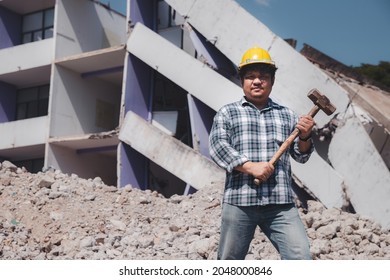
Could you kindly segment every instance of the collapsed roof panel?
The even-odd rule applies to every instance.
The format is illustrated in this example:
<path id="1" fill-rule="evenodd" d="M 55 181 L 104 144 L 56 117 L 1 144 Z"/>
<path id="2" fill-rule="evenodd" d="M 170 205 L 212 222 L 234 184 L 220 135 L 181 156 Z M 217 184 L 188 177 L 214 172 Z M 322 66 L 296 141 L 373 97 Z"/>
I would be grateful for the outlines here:
<path id="1" fill-rule="evenodd" d="M 379 222 L 386 228 L 390 228 L 390 206 L 389 202 L 390 198 L 390 173 L 359 120 L 351 117 L 346 119 L 344 124 L 338 128 L 333 138 L 329 148 L 329 157 L 334 167 L 343 177 L 345 181 L 348 195 L 353 206 L 357 213 L 363 214 L 371 217 Z"/>

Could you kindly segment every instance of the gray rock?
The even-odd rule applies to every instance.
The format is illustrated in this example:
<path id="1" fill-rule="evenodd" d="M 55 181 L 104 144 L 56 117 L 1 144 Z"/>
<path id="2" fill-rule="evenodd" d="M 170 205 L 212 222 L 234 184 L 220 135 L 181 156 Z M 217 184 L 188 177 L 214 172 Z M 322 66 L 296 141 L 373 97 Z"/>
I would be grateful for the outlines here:
<path id="1" fill-rule="evenodd" d="M 16 172 L 17 170 L 17 166 L 12 163 L 9 161 L 3 161 L 1 167 L 1 169 L 8 170 L 12 172 Z"/>
<path id="2" fill-rule="evenodd" d="M 79 245 L 81 249 L 82 247 L 82 249 L 94 246 L 96 243 L 95 238 L 91 236 L 88 236 L 86 237 L 81 240 L 80 239 L 80 243 Z"/>

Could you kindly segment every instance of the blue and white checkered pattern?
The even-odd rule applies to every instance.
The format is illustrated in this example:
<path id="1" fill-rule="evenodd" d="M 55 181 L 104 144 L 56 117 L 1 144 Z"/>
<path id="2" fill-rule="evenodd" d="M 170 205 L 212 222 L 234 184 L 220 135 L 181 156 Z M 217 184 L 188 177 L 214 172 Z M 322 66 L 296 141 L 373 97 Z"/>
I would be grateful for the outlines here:
<path id="1" fill-rule="evenodd" d="M 282 156 L 275 166 L 275 171 L 267 181 L 258 186 L 254 182 L 252 176 L 239 172 L 233 168 L 248 161 L 259 162 L 268 162 L 294 129 L 299 117 L 291 110 L 274 102 L 270 98 L 266 107 L 260 111 L 243 97 L 240 101 L 226 105 L 219 110 L 215 116 L 213 125 L 210 134 L 210 154 L 212 158 L 218 165 L 226 170 L 225 192 L 223 202 L 240 206 L 248 206 L 293 203 L 293 196 L 291 186 L 291 167 L 289 155 L 298 162 L 305 163 L 309 158 L 314 149 L 313 144 L 308 154 L 299 152 L 297 139 L 290 147 L 289 151 Z"/>

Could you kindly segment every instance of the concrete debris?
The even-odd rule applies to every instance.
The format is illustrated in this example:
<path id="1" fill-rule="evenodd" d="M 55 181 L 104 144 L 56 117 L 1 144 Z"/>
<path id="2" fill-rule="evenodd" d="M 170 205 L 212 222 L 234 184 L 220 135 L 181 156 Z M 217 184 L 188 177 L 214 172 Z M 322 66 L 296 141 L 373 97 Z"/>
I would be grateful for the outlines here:
<path id="1" fill-rule="evenodd" d="M 186 196 L 174 195 L 168 199 L 156 192 L 138 190 L 129 186 L 119 189 L 104 184 L 100 178 L 82 179 L 74 174 L 69 175 L 53 170 L 33 174 L 28 172 L 23 168 L 15 168 L 12 163 L 4 161 L 0 166 L 0 259 L 6 260 L 87 259 L 93 260 L 124 259 L 215 259 L 219 237 L 220 213 L 220 202 L 223 184 L 219 183 L 202 189 L 194 194 Z M 366 217 L 341 211 L 335 208 L 328 209 L 318 202 L 310 199 L 307 209 L 299 208 L 311 242 L 311 251 L 314 259 L 390 259 L 390 232 Z M 247 259 L 279 259 L 278 253 L 259 230 L 250 247 Z M 298 206 L 302 204 L 297 200 Z"/>
<path id="2" fill-rule="evenodd" d="M 116 130 L 112 130 L 107 132 L 103 132 L 99 133 L 91 134 L 88 139 L 103 139 L 116 137 L 119 133 L 119 128 L 114 129 Z"/>
<path id="3" fill-rule="evenodd" d="M 336 130 L 339 125 L 340 119 L 339 121 L 337 117 L 338 115 L 337 113 L 329 122 L 322 127 L 323 128 L 314 127 L 314 132 L 318 135 L 319 139 L 319 141 L 323 142 L 324 141 L 330 141 L 332 138 Z"/>

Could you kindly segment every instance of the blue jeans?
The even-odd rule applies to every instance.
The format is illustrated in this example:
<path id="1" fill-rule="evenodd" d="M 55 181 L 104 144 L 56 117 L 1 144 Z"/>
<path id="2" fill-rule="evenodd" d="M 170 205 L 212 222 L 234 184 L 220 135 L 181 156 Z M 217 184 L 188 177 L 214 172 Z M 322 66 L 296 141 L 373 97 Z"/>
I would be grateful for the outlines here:
<path id="1" fill-rule="evenodd" d="M 297 260 L 312 259 L 310 254 L 309 241 L 303 224 L 301 220 L 297 209 L 294 204 L 290 204 L 259 206 L 240 207 L 224 203 L 222 209 L 221 236 L 218 251 L 218 259 L 245 259 L 247 253 L 255 232 L 257 225 L 261 229 L 278 251 L 282 259 L 293 259 Z"/>

